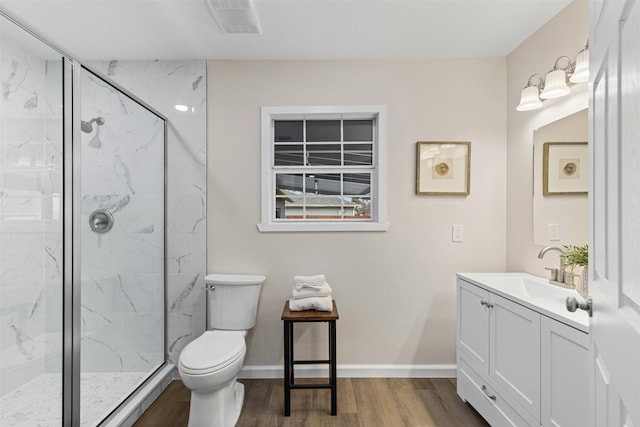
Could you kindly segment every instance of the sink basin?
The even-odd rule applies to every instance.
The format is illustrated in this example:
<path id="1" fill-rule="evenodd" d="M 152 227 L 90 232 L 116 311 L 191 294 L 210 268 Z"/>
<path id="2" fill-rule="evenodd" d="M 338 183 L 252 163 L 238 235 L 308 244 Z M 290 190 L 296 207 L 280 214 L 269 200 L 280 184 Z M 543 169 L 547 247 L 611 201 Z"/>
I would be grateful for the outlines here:
<path id="1" fill-rule="evenodd" d="M 495 287 L 511 294 L 518 295 L 524 298 L 561 300 L 564 301 L 569 296 L 577 296 L 577 291 L 551 284 L 547 280 L 525 273 L 475 273 L 471 275 L 482 281 L 489 283 Z"/>
<path id="2" fill-rule="evenodd" d="M 525 296 L 538 299 L 541 298 L 549 298 L 554 299 L 559 298 L 563 300 L 568 296 L 575 296 L 575 291 L 567 288 L 563 288 L 538 279 L 538 278 L 533 279 L 525 276 L 521 277 L 491 277 L 492 282 L 500 286 L 508 287 L 513 289 L 513 291 L 522 292 Z"/>

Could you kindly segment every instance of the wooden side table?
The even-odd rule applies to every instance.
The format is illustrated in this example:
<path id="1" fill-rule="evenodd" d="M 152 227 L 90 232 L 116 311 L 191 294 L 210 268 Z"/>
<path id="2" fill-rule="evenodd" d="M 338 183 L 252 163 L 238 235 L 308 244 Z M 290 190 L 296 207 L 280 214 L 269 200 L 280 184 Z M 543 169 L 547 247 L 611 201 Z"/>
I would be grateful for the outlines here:
<path id="1" fill-rule="evenodd" d="M 333 301 L 333 307 L 331 312 L 313 311 L 290 311 L 289 306 L 289 301 L 286 301 L 284 307 L 281 318 L 284 324 L 284 416 L 290 416 L 290 397 L 291 389 L 331 389 L 331 415 L 335 416 L 337 414 L 336 361 L 336 321 L 339 317 L 335 301 Z M 329 360 L 294 360 L 294 354 L 293 331 L 295 322 L 328 322 L 329 334 Z M 294 364 L 329 364 L 329 382 L 326 384 L 295 384 Z"/>

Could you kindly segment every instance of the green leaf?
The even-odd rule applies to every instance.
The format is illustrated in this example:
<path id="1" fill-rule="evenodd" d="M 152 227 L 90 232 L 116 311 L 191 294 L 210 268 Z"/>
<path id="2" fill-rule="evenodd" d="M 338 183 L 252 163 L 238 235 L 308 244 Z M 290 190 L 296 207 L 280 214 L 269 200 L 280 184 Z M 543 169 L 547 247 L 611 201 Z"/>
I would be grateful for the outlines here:
<path id="1" fill-rule="evenodd" d="M 588 243 L 582 246 L 568 245 L 563 246 L 566 248 L 560 256 L 562 259 L 563 266 L 573 268 L 577 266 L 588 266 Z"/>

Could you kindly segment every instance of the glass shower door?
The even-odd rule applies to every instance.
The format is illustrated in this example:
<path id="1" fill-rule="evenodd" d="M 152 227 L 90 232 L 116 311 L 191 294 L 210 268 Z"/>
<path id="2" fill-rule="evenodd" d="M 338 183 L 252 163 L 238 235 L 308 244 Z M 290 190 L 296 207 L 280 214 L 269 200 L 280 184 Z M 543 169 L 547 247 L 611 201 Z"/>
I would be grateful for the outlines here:
<path id="1" fill-rule="evenodd" d="M 63 178 L 63 109 L 62 58 L 60 54 L 4 17 L 0 15 L 0 78 L 2 89 L 0 100 L 0 426 L 60 426 L 62 421 L 62 305 L 63 283 L 63 223 L 62 218 Z"/>
<path id="2" fill-rule="evenodd" d="M 82 425 L 95 425 L 107 416 L 165 361 L 164 252 L 165 123 L 163 119 L 83 67 L 80 72 L 81 100 L 81 146 L 74 151 L 80 156 L 81 235 L 80 242 L 81 306 L 81 335 L 80 416 Z"/>

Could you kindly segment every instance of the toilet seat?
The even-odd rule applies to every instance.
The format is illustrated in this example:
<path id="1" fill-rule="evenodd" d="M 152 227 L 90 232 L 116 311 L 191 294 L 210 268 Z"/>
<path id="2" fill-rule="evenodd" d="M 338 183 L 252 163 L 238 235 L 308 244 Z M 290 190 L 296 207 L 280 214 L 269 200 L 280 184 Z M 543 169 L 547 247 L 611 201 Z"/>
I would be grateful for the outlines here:
<path id="1" fill-rule="evenodd" d="M 241 331 L 223 331 L 215 330 L 213 331 L 207 331 L 202 335 L 194 340 L 185 347 L 182 352 L 179 359 L 179 370 L 185 374 L 196 375 L 206 375 L 220 370 L 232 364 L 240 358 L 243 358 L 246 350 L 244 335 Z"/>

